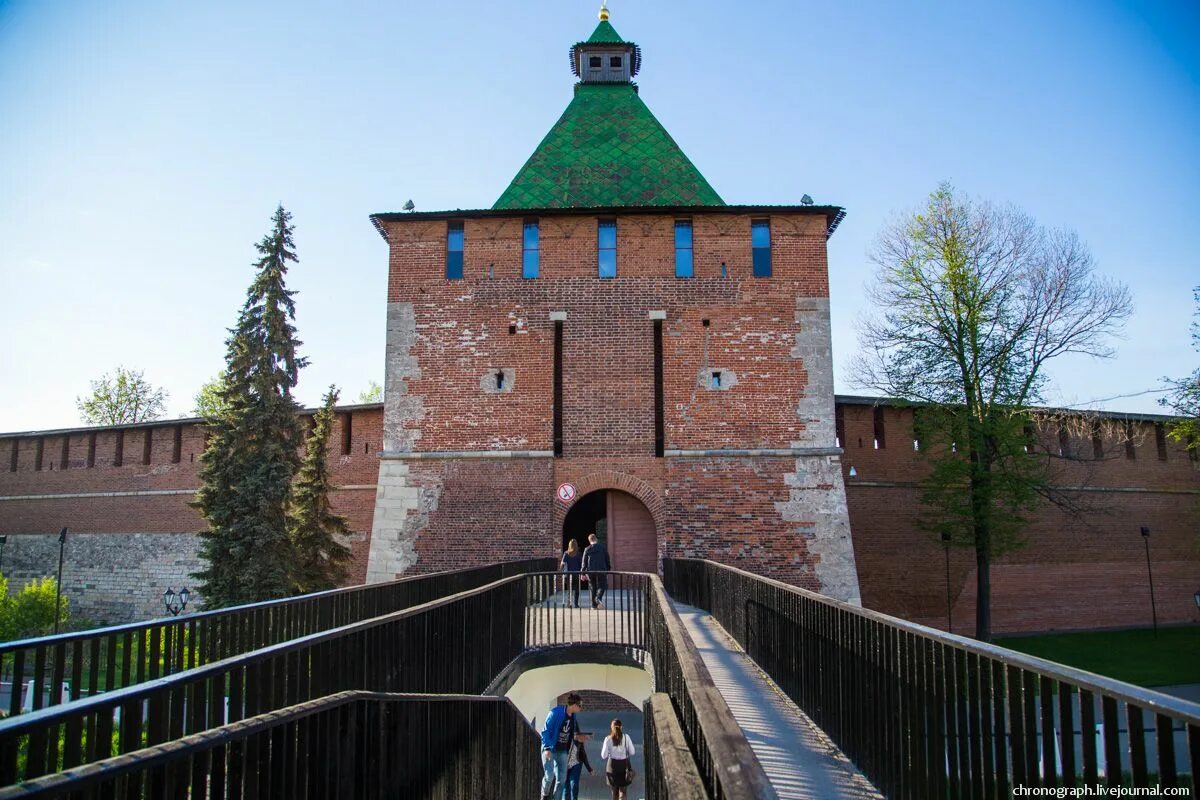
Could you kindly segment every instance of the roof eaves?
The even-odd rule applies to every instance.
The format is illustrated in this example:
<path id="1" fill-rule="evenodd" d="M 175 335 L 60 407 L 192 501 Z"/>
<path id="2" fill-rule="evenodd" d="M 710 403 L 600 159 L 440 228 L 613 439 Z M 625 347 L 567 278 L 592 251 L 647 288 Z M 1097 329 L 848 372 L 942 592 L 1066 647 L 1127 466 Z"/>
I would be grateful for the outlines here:
<path id="1" fill-rule="evenodd" d="M 585 206 L 508 208 L 468 209 L 419 212 L 380 212 L 370 215 L 372 222 L 386 239 L 382 223 L 407 219 L 419 219 L 434 220 L 505 216 L 658 214 L 681 213 L 695 214 L 712 213 L 741 214 L 768 213 L 786 213 L 819 214 L 827 217 L 827 240 L 846 216 L 845 208 L 838 206 L 816 205 L 689 205 Z"/>

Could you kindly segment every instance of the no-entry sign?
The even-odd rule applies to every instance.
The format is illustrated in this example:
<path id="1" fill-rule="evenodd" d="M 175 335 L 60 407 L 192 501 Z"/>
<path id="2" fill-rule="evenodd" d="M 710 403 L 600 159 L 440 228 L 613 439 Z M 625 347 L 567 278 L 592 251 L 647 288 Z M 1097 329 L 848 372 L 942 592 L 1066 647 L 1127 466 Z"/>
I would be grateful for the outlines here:
<path id="1" fill-rule="evenodd" d="M 564 502 L 570 502 L 575 499 L 577 492 L 576 487 L 570 483 L 562 483 L 557 490 L 557 495 L 558 499 Z"/>

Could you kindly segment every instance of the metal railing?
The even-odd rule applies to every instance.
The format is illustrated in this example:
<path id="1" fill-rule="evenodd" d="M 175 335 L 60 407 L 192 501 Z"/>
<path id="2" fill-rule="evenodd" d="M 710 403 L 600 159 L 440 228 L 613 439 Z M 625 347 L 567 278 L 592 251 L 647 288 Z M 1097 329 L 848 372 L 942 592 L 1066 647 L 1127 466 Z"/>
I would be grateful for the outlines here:
<path id="1" fill-rule="evenodd" d="M 383 616 L 280 643 L 174 674 L 0 721 L 0 785 L 105 759 L 346 690 L 479 694 L 493 676 L 524 649 L 525 578 L 515 577 Z"/>
<path id="2" fill-rule="evenodd" d="M 0 712 L 11 716 L 149 681 L 271 645 L 390 613 L 529 571 L 553 567 L 553 559 L 534 559 L 494 564 L 476 568 L 409 577 L 390 582 L 346 588 L 230 608 L 71 633 L 0 643 L 0 677 L 8 686 L 8 702 Z"/>
<path id="3" fill-rule="evenodd" d="M 1105 783 L 1110 787 L 1191 787 L 1193 797 L 1200 793 L 1200 706 L 1160 693 L 856 607 L 799 588 L 706 560 L 664 559 L 665 584 L 675 599 L 708 610 L 797 705 L 844 751 L 886 796 L 908 798 L 1009 797 L 1014 787 L 1075 787 Z"/>
<path id="4" fill-rule="evenodd" d="M 308 798 L 493 798 L 497 800 L 527 800 L 542 774 L 538 736 L 509 701 L 500 698 L 446 695 L 410 695 L 346 692 L 261 715 L 128 754 L 0 790 L 0 798 L 200 798 L 273 797 L 301 800 Z"/>
<path id="5" fill-rule="evenodd" d="M 0 786 L 109 759 L 348 690 L 477 694 L 527 649 L 598 643 L 649 650 L 658 690 L 669 692 L 688 746 L 710 797 L 760 800 L 776 796 L 667 598 L 660 579 L 654 575 L 609 573 L 604 608 L 574 607 L 572 587 L 557 573 L 535 573 L 503 579 L 486 586 L 365 621 L 309 635 L 174 674 L 0 721 Z"/>
<path id="6" fill-rule="evenodd" d="M 671 604 L 661 580 L 655 575 L 650 586 L 653 601 L 648 604 L 647 622 L 656 691 L 668 693 L 675 707 L 681 726 L 705 786 L 713 798 L 756 798 L 760 800 L 773 800 L 777 795 L 723 697 L 717 689 L 694 644 Z"/>

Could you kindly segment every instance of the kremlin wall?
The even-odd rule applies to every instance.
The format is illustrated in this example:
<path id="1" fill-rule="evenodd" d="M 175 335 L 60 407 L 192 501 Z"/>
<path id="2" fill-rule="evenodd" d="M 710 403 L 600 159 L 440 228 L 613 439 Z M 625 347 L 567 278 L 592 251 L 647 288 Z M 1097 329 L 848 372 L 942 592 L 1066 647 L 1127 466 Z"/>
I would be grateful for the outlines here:
<path id="1" fill-rule="evenodd" d="M 204 437 L 197 419 L 107 428 L 83 428 L 0 436 L 0 534 L 7 535 L 0 567 L 14 585 L 56 571 L 59 528 L 69 526 L 63 583 L 75 613 L 99 623 L 161 615 L 161 592 L 190 582 L 201 519 L 187 505 L 197 484 L 196 468 Z M 1193 595 L 1200 587 L 1200 549 L 1196 538 L 1200 507 L 1200 470 L 1180 444 L 1156 436 L 1163 418 L 1141 416 L 1129 418 L 1136 431 L 1131 459 L 1123 443 L 1102 443 L 1102 458 L 1095 459 L 1092 441 L 1073 442 L 1081 460 L 1064 464 L 1063 482 L 1094 498 L 1096 508 L 1080 521 L 1045 507 L 1031 523 L 1025 548 L 999 559 L 993 567 L 994 625 L 998 633 L 1149 625 L 1150 605 L 1141 525 L 1150 527 L 1151 558 L 1160 623 L 1200 622 Z M 919 497 L 912 480 L 921 470 L 920 454 L 913 451 L 912 410 L 863 398 L 838 397 L 837 416 L 845 452 L 841 460 L 863 605 L 945 630 L 946 565 L 941 544 L 912 524 Z M 331 446 L 336 508 L 350 519 L 355 557 L 353 582 L 365 580 L 383 429 L 382 405 L 340 407 Z M 974 552 L 956 548 L 950 551 L 950 587 L 954 633 L 970 634 L 974 615 Z M 486 542 L 498 520 L 459 520 L 479 545 L 463 540 L 458 549 L 464 566 L 510 556 L 555 555 L 556 542 L 539 552 L 498 552 Z M 703 548 L 683 543 L 665 555 L 695 554 Z M 488 497 L 500 515 L 506 503 L 496 492 Z M 414 572 L 448 567 L 416 562 Z M 735 556 L 721 559 L 743 567 L 749 560 Z M 874 447 L 878 432 L 883 432 L 883 447 Z"/>

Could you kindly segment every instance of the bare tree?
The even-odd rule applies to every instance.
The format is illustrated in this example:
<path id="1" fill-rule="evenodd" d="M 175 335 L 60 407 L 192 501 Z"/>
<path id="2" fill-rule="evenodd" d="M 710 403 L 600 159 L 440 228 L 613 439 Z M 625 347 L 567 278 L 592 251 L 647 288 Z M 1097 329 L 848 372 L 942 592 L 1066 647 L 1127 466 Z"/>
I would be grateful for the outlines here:
<path id="1" fill-rule="evenodd" d="M 1030 406 L 1041 403 L 1047 362 L 1072 352 L 1106 359 L 1114 354 L 1111 343 L 1133 310 L 1128 288 L 1094 274 L 1092 255 L 1074 232 L 1043 229 L 1030 216 L 1013 207 L 972 202 L 945 183 L 931 194 L 925 207 L 898 219 L 880 233 L 870 254 L 879 271 L 868 293 L 877 311 L 860 322 L 860 351 L 852 366 L 857 384 L 885 395 L 922 403 L 922 437 L 933 446 L 922 448 L 933 468 L 923 486 L 922 526 L 953 543 L 975 548 L 978 574 L 976 637 L 987 641 L 991 635 L 990 564 L 993 556 L 1019 545 L 1026 514 L 1042 498 L 1054 499 L 1043 456 L 1033 442 Z"/>
<path id="2" fill-rule="evenodd" d="M 96 425 L 113 425 L 156 420 L 165 415 L 165 404 L 168 394 L 165 390 L 155 387 L 144 378 L 143 372 L 118 366 L 112 375 L 105 374 L 98 380 L 91 381 L 92 393 L 87 397 L 77 397 L 77 406 L 82 418 L 86 423 Z"/>
<path id="3" fill-rule="evenodd" d="M 1200 366 L 1186 377 L 1179 379 L 1165 379 L 1168 387 L 1168 395 L 1159 402 L 1181 418 L 1168 425 L 1168 432 L 1173 438 L 1184 443 L 1188 450 L 1195 455 L 1200 449 Z M 1196 303 L 1195 319 L 1192 324 L 1192 339 L 1194 348 L 1200 353 L 1200 287 L 1196 287 L 1193 292 Z"/>

